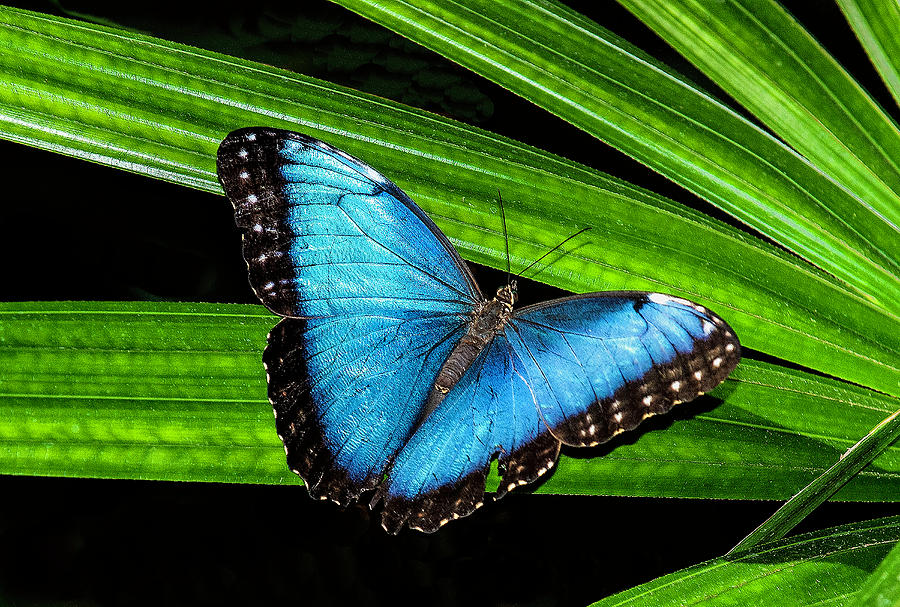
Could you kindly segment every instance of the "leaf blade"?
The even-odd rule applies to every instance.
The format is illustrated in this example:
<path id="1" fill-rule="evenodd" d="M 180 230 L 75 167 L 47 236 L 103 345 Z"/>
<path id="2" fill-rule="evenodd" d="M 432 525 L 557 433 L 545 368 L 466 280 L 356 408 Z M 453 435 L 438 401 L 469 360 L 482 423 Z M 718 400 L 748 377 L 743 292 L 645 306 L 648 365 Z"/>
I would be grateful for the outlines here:
<path id="1" fill-rule="evenodd" d="M 278 319 L 259 306 L 207 304 L 76 302 L 0 303 L 0 469 L 1 473 L 228 482 L 286 483 L 299 481 L 285 467 L 282 447 L 275 434 L 261 360 L 266 334 Z M 785 499 L 821 472 L 833 455 L 842 452 L 889 410 L 894 401 L 871 391 L 753 361 L 743 361 L 730 379 L 705 400 L 690 404 L 599 450 L 567 450 L 554 475 L 537 490 L 542 493 L 777 499 Z M 895 501 L 900 495 L 900 447 L 893 447 L 843 489 L 838 499 Z"/>
<path id="2" fill-rule="evenodd" d="M 898 320 L 790 256 L 665 199 L 560 158 L 474 128 L 280 70 L 134 34 L 8 9 L 0 9 L 0 42 L 9 52 L 0 53 L 0 136 L 211 191 L 219 191 L 214 172 L 214 152 L 220 138 L 231 128 L 256 123 L 307 130 L 364 159 L 378 159 L 378 168 L 405 189 L 431 214 L 466 258 L 504 268 L 503 240 L 493 196 L 499 186 L 506 201 L 512 234 L 513 263 L 524 267 L 570 234 L 573 226 L 593 226 L 590 239 L 573 253 L 556 259 L 540 275 L 541 279 L 577 292 L 605 289 L 642 289 L 680 294 L 709 306 L 724 316 L 750 347 L 893 394 L 900 390 L 900 337 L 891 328 Z"/>
<path id="3" fill-rule="evenodd" d="M 786 146 L 688 82 L 582 16 L 558 4 L 544 1 L 520 2 L 512 0 L 487 4 L 474 0 L 419 5 L 404 1 L 335 0 L 340 4 L 407 37 L 496 82 L 614 146 L 719 207 L 843 281 L 885 310 L 897 311 L 898 276 L 897 226 L 892 226 Z M 848 223 L 848 218 L 865 216 L 863 221 Z"/>
<path id="4" fill-rule="evenodd" d="M 873 216 L 880 216 L 887 225 L 900 226 L 900 167 L 895 160 L 900 154 L 900 131 L 891 119 L 834 59 L 775 0 L 741 0 L 715 5 L 685 0 L 662 4 L 635 0 L 620 0 L 625 6 L 796 150 L 854 194 L 861 204 L 870 206 Z M 861 221 L 856 227 L 866 228 Z"/>
<path id="5" fill-rule="evenodd" d="M 859 607 L 884 607 L 900 603 L 900 542 L 898 542 L 863 585 L 852 604 Z"/>
<path id="6" fill-rule="evenodd" d="M 855 0 L 836 0 L 838 4 L 895 100 L 900 105 L 900 69 L 895 58 L 900 57 L 900 43 L 895 34 L 900 24 L 900 6 L 890 0 L 868 0 L 862 3 Z"/>
<path id="7" fill-rule="evenodd" d="M 657 579 L 594 603 L 595 607 L 642 605 L 661 607 L 672 605 L 713 605 L 756 604 L 801 606 L 826 604 L 855 594 L 868 573 L 876 568 L 879 562 L 900 536 L 900 518 L 892 517 L 850 524 L 762 545 L 755 551 L 734 559 L 718 558 Z"/>
<path id="8" fill-rule="evenodd" d="M 734 547 L 726 556 L 743 552 L 761 543 L 780 539 L 816 508 L 836 492 L 850 479 L 881 453 L 900 436 L 900 408 L 894 412 L 840 457 L 838 461 L 795 495 L 776 512 Z"/>

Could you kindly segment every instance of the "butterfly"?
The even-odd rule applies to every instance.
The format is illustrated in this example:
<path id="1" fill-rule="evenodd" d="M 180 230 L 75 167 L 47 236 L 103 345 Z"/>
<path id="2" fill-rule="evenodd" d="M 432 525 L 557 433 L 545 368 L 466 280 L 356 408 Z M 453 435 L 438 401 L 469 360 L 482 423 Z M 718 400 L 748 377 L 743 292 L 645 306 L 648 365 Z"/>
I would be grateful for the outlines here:
<path id="1" fill-rule="evenodd" d="M 605 292 L 577 295 L 516 309 L 517 285 L 512 280 L 489 299 L 483 296 L 466 264 L 439 228 L 402 190 L 369 165 L 328 144 L 300 133 L 256 126 L 231 132 L 218 149 L 217 171 L 241 232 L 251 286 L 265 307 L 282 318 L 269 334 L 263 358 L 278 435 L 283 442 L 289 468 L 303 479 L 311 496 L 347 506 L 374 489 L 370 507 L 383 502 L 382 527 L 391 534 L 406 526 L 431 533 L 449 521 L 469 515 L 484 504 L 486 477 L 495 458 L 502 480 L 495 499 L 546 474 L 557 462 L 561 445 L 595 446 L 715 387 L 736 367 L 741 346 L 733 330 L 712 311 L 682 298 L 650 292 Z"/>

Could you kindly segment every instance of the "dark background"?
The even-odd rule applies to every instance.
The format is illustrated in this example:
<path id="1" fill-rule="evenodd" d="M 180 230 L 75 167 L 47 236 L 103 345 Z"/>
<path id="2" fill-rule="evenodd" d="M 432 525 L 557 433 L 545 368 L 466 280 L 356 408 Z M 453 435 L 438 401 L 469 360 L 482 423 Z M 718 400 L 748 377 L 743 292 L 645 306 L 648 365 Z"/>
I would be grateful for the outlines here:
<path id="1" fill-rule="evenodd" d="M 339 509 L 310 500 L 302 488 L 288 487 L 16 477 L 4 476 L 0 486 L 0 603 L 73 605 L 343 603 L 383 604 L 410 601 L 442 605 L 472 604 L 579 605 L 724 553 L 777 507 L 775 503 L 556 496 L 516 494 L 430 536 L 408 531 L 388 538 L 366 508 Z M 229 203 L 220 197 L 6 142 L 0 142 L 5 200 L 0 253 L 5 261 L 0 300 L 161 300 L 257 303 L 249 287 Z M 445 114 L 583 162 L 722 217 L 717 211 L 628 158 L 519 98 L 344 10 L 324 2 L 225 4 L 138 0 L 109 11 L 105 2 L 14 3 L 25 8 L 72 16 L 91 15 L 150 34 L 277 65 Z M 894 106 L 836 7 L 824 3 L 791 2 L 788 6 L 886 108 Z M 722 98 L 728 98 L 613 2 L 570 4 L 693 79 Z M 833 503 L 821 507 L 798 528 L 800 532 L 898 512 L 897 506 Z M 560 294 L 556 289 L 525 281 L 520 290 L 525 304 Z M 486 293 L 504 281 L 504 274 L 478 267 L 475 272 Z M 433 87 L 419 74 L 439 72 L 453 84 Z M 712 405 L 702 399 L 684 407 L 683 416 Z"/>

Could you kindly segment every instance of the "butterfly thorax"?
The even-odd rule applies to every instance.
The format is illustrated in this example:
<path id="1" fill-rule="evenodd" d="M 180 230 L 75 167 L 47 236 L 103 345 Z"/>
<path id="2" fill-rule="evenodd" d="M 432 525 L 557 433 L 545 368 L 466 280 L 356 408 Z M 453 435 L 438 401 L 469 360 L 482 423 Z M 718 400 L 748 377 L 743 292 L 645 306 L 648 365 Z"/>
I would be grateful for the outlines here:
<path id="1" fill-rule="evenodd" d="M 444 397 L 457 382 L 494 337 L 503 331 L 512 314 L 513 307 L 517 300 L 517 285 L 515 279 L 505 286 L 498 289 L 494 299 L 483 302 L 474 309 L 467 332 L 447 357 L 438 374 L 428 399 L 422 419 L 435 409 Z"/>
<path id="2" fill-rule="evenodd" d="M 503 330 L 511 315 L 513 307 L 517 299 L 517 287 L 515 281 L 497 290 L 497 294 L 493 300 L 485 301 L 475 309 L 470 327 L 467 335 L 482 343 L 482 350 L 492 338 Z M 452 352 L 448 360 L 453 357 Z"/>

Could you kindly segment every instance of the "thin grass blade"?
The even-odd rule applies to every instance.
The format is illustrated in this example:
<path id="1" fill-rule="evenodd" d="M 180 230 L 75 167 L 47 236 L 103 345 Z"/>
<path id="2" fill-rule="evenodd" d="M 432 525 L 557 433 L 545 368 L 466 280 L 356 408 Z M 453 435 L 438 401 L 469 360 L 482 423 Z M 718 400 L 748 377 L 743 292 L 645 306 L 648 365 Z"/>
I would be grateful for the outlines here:
<path id="1" fill-rule="evenodd" d="M 713 606 L 722 605 L 758 605 L 796 607 L 847 604 L 900 537 L 900 516 L 849 524 L 761 545 L 753 551 L 734 558 L 718 558 L 656 579 L 594 603 L 595 607 L 653 606 L 658 607 L 693 605 Z"/>
<path id="2" fill-rule="evenodd" d="M 896 101 L 900 105 L 900 50 L 900 40 L 896 34 L 900 29 L 900 5 L 894 0 L 837 0 L 837 3 L 869 56 L 873 64 Z"/>
<path id="3" fill-rule="evenodd" d="M 741 553 L 761 543 L 772 541 L 782 538 L 811 512 L 835 493 L 854 476 L 900 437 L 900 408 L 899 408 L 852 447 L 833 465 L 824 473 L 790 499 L 781 508 L 734 547 L 726 556 Z"/>

